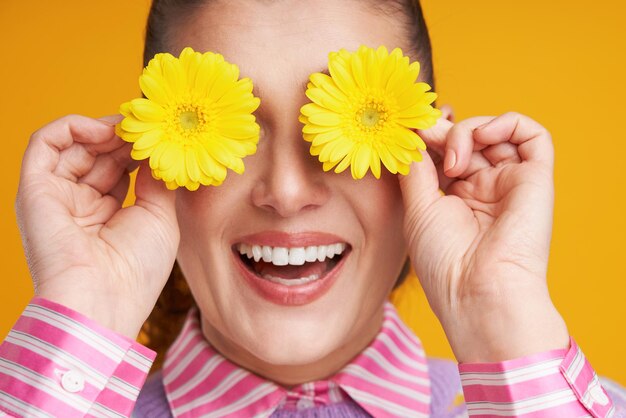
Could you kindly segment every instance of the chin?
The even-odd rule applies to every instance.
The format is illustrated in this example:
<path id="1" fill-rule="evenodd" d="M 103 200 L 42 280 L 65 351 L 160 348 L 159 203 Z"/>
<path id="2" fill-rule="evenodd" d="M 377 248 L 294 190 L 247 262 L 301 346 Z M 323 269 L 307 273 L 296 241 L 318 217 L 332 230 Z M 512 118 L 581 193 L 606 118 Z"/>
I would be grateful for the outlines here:
<path id="1" fill-rule="evenodd" d="M 328 326 L 308 327 L 301 324 L 299 330 L 295 330 L 291 327 L 285 329 L 278 327 L 271 331 L 253 339 L 247 346 L 252 355 L 265 363 L 278 366 L 300 366 L 313 364 L 322 360 L 337 350 L 346 343 L 329 332 Z"/>

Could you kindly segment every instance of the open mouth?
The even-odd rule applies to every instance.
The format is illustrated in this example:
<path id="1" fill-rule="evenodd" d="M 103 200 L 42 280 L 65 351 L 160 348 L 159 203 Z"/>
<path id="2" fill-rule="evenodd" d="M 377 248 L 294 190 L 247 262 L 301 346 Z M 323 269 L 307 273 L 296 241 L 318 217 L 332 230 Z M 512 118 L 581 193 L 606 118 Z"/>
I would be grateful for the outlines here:
<path id="1" fill-rule="evenodd" d="M 245 267 L 257 277 L 270 282 L 290 287 L 304 285 L 318 281 L 329 274 L 349 252 L 349 244 L 339 242 L 334 244 L 326 245 L 288 248 L 257 245 L 242 243 L 236 244 L 234 248 Z"/>

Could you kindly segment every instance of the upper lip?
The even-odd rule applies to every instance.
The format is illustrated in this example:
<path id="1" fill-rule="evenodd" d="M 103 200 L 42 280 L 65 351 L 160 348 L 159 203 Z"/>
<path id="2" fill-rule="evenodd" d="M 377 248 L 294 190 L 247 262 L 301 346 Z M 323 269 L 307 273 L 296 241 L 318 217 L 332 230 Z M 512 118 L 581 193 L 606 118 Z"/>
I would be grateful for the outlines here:
<path id="1" fill-rule="evenodd" d="M 274 247 L 285 247 L 289 248 L 300 247 L 327 245 L 339 243 L 347 243 L 346 240 L 334 234 L 324 232 L 310 231 L 305 232 L 291 233 L 280 231 L 265 231 L 244 236 L 236 240 L 234 244 L 244 243 L 251 245 L 264 245 Z"/>

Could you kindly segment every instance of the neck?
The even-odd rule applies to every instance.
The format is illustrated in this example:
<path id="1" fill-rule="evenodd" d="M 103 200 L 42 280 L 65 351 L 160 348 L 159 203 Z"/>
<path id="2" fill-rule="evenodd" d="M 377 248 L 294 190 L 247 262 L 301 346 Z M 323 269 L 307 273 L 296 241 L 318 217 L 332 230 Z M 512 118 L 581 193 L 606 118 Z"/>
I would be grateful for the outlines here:
<path id="1" fill-rule="evenodd" d="M 256 357 L 247 350 L 227 339 L 201 317 L 203 335 L 212 347 L 231 362 L 256 374 L 289 389 L 294 386 L 304 383 L 327 379 L 336 374 L 373 341 L 379 332 L 383 322 L 383 305 L 372 317 L 372 319 L 362 332 L 315 363 L 292 365 L 279 365 L 268 363 Z"/>

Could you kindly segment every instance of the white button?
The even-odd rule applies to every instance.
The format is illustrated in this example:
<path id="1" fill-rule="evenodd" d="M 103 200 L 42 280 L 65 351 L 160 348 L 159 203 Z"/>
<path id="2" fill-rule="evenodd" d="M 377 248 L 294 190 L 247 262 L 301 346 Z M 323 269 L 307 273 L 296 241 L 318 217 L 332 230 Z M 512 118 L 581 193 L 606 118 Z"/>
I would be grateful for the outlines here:
<path id="1" fill-rule="evenodd" d="M 601 386 L 597 385 L 592 388 L 591 389 L 591 396 L 595 402 L 602 406 L 606 406 L 609 402 L 609 398 L 607 396 L 604 392 Z"/>
<path id="2" fill-rule="evenodd" d="M 73 393 L 80 391 L 84 388 L 85 380 L 83 375 L 79 372 L 75 370 L 69 370 L 62 375 L 61 382 L 61 386 L 67 391 Z"/>
<path id="3" fill-rule="evenodd" d="M 297 408 L 301 410 L 311 408 L 315 406 L 315 404 L 312 399 L 306 398 L 300 398 L 297 402 Z"/>

